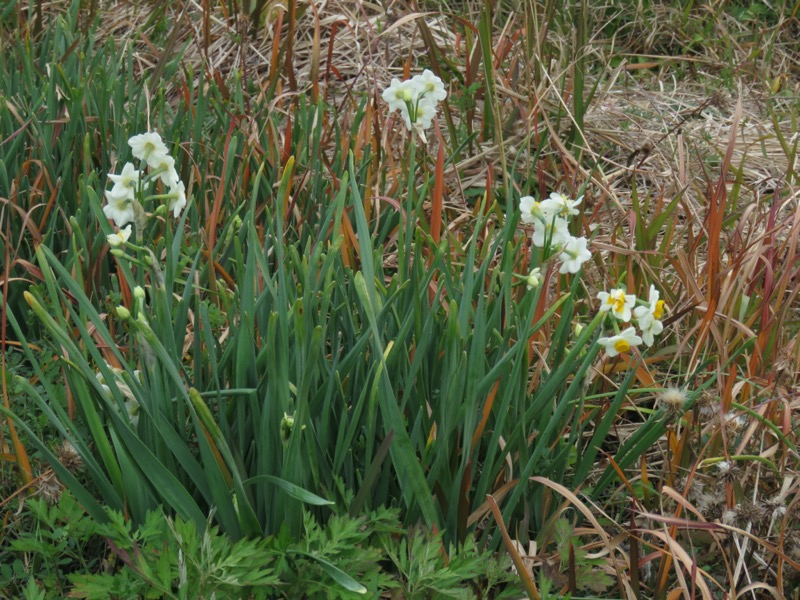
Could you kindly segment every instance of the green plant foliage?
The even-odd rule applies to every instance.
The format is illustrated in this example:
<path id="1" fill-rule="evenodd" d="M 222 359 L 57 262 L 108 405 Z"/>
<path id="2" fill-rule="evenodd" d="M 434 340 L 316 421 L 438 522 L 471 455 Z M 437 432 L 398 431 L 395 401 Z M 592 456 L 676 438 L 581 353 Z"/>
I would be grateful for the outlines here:
<path id="1" fill-rule="evenodd" d="M 289 544 L 283 549 L 287 555 L 287 569 L 283 576 L 289 590 L 303 590 L 311 597 L 347 598 L 374 597 L 383 591 L 395 588 L 397 584 L 393 576 L 379 565 L 386 559 L 379 543 L 388 535 L 401 536 L 396 511 L 381 509 L 374 513 L 354 519 L 346 516 L 332 515 L 325 524 L 318 523 L 309 513 L 304 516 L 302 543 L 290 543 L 286 535 L 278 536 L 278 541 L 283 540 Z M 357 587 L 340 577 L 345 572 L 358 581 Z M 338 566 L 338 574 L 331 569 L 332 564 Z M 341 585 L 331 586 L 331 580 Z"/>
<path id="2" fill-rule="evenodd" d="M 442 598 L 467 599 L 476 597 L 476 586 L 479 591 L 478 597 L 513 597 L 520 592 L 516 589 L 502 590 L 513 576 L 510 571 L 510 562 L 507 558 L 498 560 L 481 552 L 471 537 L 456 551 L 452 548 L 448 559 L 444 555 L 440 535 L 431 536 L 414 529 L 409 536 L 385 545 L 386 552 L 397 570 L 403 599 Z"/>
<path id="3" fill-rule="evenodd" d="M 408 542 L 416 556 L 395 560 L 406 553 L 406 535 L 399 527 L 396 511 L 383 509 L 356 519 L 335 515 L 322 526 L 309 514 L 304 515 L 304 534 L 295 542 L 284 530 L 278 536 L 233 542 L 213 526 L 200 532 L 192 522 L 164 517 L 162 512 L 149 512 L 144 524 L 135 528 L 118 513 L 114 513 L 110 523 L 97 526 L 96 532 L 107 539 L 117 562 L 111 572 L 73 575 L 71 597 L 101 600 L 110 597 L 179 598 L 209 597 L 230 598 L 372 598 L 396 590 L 403 590 L 406 598 L 427 598 L 436 593 L 441 597 L 473 598 L 475 588 L 499 597 L 518 592 L 512 584 L 513 576 L 505 564 L 477 551 L 472 540 L 452 556 L 448 566 L 444 566 L 440 536 L 425 538 L 418 533 L 412 534 Z M 398 568 L 397 573 L 385 568 L 392 565 Z"/>
<path id="4" fill-rule="evenodd" d="M 46 597 L 63 597 L 69 589 L 67 577 L 73 572 L 91 572 L 99 569 L 104 543 L 97 534 L 95 521 L 88 517 L 72 495 L 65 492 L 53 505 L 43 498 L 30 498 L 23 504 L 24 518 L 18 518 L 10 525 L 5 528 L 3 543 L 0 547 L 0 591 L 30 598 L 44 598 L 45 590 L 50 594 Z"/>
<path id="5" fill-rule="evenodd" d="M 147 513 L 144 524 L 136 528 L 119 513 L 111 513 L 111 522 L 97 526 L 97 533 L 108 539 L 111 549 L 122 566 L 119 572 L 75 575 L 71 578 L 75 586 L 72 595 L 81 598 L 96 599 L 112 597 L 189 598 L 214 595 L 227 598 L 266 597 L 269 591 L 277 589 L 280 582 L 275 565 L 277 557 L 270 549 L 270 540 L 264 538 L 234 542 L 211 526 L 200 532 L 194 522 L 166 518 L 160 511 Z"/>
<path id="6" fill-rule="evenodd" d="M 310 127 L 293 138 L 294 150 L 281 170 L 255 163 L 249 203 L 237 205 L 214 242 L 212 270 L 197 243 L 198 210 L 192 203 L 179 218 L 138 220 L 135 237 L 110 255 L 86 234 L 73 236 L 68 250 L 59 257 L 44 243 L 34 252 L 43 283 L 31 287 L 25 298 L 66 360 L 63 373 L 77 408 L 77 428 L 58 399 L 60 386 L 33 352 L 26 353 L 42 388 L 21 379 L 17 382 L 84 459 L 91 489 L 53 462 L 58 474 L 94 517 L 126 507 L 137 524 L 161 505 L 202 527 L 213 507 L 217 524 L 234 539 L 287 529 L 296 536 L 301 532 L 303 504 L 320 506 L 358 493 L 358 506 L 371 510 L 401 498 L 404 524 L 422 521 L 442 529 L 448 543 L 465 540 L 470 515 L 504 484 L 513 487 L 502 509 L 505 520 L 530 523 L 519 534 L 527 539 L 550 517 L 540 491 L 525 482 L 539 474 L 575 487 L 585 479 L 603 440 L 599 432 L 585 449 L 582 432 L 591 421 L 580 418 L 587 372 L 597 356 L 601 319 L 590 320 L 577 338 L 571 334 L 576 319 L 588 320 L 579 277 L 534 320 L 542 289 L 523 294 L 515 274 L 522 244 L 515 217 L 498 224 L 488 215 L 478 218 L 474 229 L 492 228 L 494 233 L 485 243 L 474 236 L 464 248 L 446 239 L 434 248 L 424 227 L 400 228 L 397 271 L 384 270 L 382 256 L 390 240 L 382 228 L 398 215 L 367 216 L 363 199 L 371 153 L 334 155 L 333 166 L 343 171 L 338 187 L 318 175 L 327 171 L 314 148 L 330 108 L 299 103 L 294 118 Z M 406 214 L 416 214 L 433 190 L 432 179 L 409 146 Z M 261 202 L 261 197 L 287 198 L 301 170 L 311 174 L 317 190 L 296 200 L 305 223 L 299 231 L 278 202 Z M 101 206 L 101 175 L 80 177 L 84 211 L 94 216 L 100 240 L 112 232 Z M 536 388 L 529 389 L 530 343 L 537 335 L 551 338 L 547 361 Z M 84 278 L 85 265 L 112 261 L 116 268 L 105 294 L 97 299 Z M 233 134 L 218 166 L 226 180 L 235 172 L 241 137 Z M 604 414 L 599 431 L 607 431 L 633 379 L 628 378 L 617 394 L 616 409 Z M 162 215 L 159 199 L 139 191 L 141 204 Z M 25 341 L 17 310 L 7 311 L 12 330 Z M 237 285 L 224 288 L 217 268 L 225 271 Z M 124 290 L 134 290 L 128 306 L 117 307 Z M 354 225 L 355 239 L 344 235 L 345 218 Z M 429 291 L 435 279 L 440 291 L 432 298 Z M 76 233 L 87 227 L 70 218 Z M 330 197 L 320 208 L 311 198 Z M 505 469 L 510 458 L 515 478 Z M 428 253 L 430 261 L 413 260 Z"/>
<path id="7" fill-rule="evenodd" d="M 3 82 L 0 104 L 0 182 L 1 195 L 16 209 L 3 214 L 0 256 L 8 252 L 16 275 L 25 272 L 15 259 L 28 260 L 37 243 L 46 243 L 56 254 L 69 246 L 70 235 L 65 226 L 64 214 L 74 216 L 82 236 L 88 237 L 95 253 L 103 239 L 92 239 L 91 234 L 96 228 L 80 183 L 97 169 L 106 172 L 111 164 L 113 148 L 122 146 L 131 134 L 146 129 L 148 109 L 164 117 L 151 124 L 166 133 L 167 139 L 176 140 L 183 120 L 180 114 L 175 114 L 165 96 L 163 82 L 176 75 L 178 61 L 169 61 L 162 74 L 164 78 L 149 99 L 137 74 L 131 48 L 117 47 L 114 36 L 101 41 L 84 24 L 83 2 L 73 1 L 33 40 L 21 27 L 2 32 L 4 50 L 0 55 L 0 78 Z M 9 306 L 24 315 L 23 284 L 15 282 L 5 291 Z M 7 2 L 8 12 L 23 10 L 23 2 Z"/>

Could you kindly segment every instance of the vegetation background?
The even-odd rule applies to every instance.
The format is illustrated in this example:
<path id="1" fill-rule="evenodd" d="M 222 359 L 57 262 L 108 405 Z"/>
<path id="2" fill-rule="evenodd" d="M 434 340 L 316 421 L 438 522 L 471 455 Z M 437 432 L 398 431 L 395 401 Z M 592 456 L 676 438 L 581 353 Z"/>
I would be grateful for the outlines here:
<path id="1" fill-rule="evenodd" d="M 408 597 L 797 598 L 800 576 L 798 513 L 798 123 L 800 3 L 739 1 L 379 1 L 132 2 L 12 0 L 0 6 L 0 287 L 1 297 L 0 594 L 9 597 Z M 105 237 L 114 230 L 101 211 L 107 176 L 129 160 L 128 137 L 156 129 L 168 144 L 191 203 L 178 219 L 152 201 L 135 247 L 111 253 Z M 651 348 L 608 359 L 595 342 L 609 325 L 597 316 L 597 293 L 620 285 L 643 299 L 654 284 L 668 305 L 665 331 Z M 571 233 L 590 237 L 594 257 L 577 276 L 558 274 L 519 219 L 519 197 L 584 196 Z M 425 142 L 410 134 L 379 98 L 392 77 L 409 78 L 427 67 L 443 79 L 449 94 Z M 529 291 L 524 280 L 536 265 L 544 270 L 543 284 Z"/>

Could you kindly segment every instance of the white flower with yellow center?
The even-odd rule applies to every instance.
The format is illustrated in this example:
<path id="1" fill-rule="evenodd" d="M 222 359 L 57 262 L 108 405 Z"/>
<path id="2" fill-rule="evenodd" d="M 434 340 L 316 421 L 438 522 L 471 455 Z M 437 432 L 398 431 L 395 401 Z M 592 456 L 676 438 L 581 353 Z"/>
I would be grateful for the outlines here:
<path id="1" fill-rule="evenodd" d="M 660 320 L 663 315 L 665 305 L 664 301 L 659 299 L 660 294 L 652 284 L 649 293 L 649 304 L 646 306 L 639 306 L 634 309 L 633 313 L 635 318 L 641 331 L 644 342 L 649 348 L 654 342 L 654 336 L 660 334 L 663 330 L 663 324 Z"/>
<path id="2" fill-rule="evenodd" d="M 177 186 L 180 179 L 175 167 L 175 162 L 174 158 L 168 155 L 163 155 L 156 161 L 150 165 L 152 169 L 152 174 L 158 177 L 166 186 L 173 187 Z"/>
<path id="3" fill-rule="evenodd" d="M 609 292 L 600 292 L 597 297 L 601 301 L 600 312 L 604 312 L 611 311 L 615 318 L 623 322 L 628 322 L 631 318 L 631 309 L 634 307 L 636 299 L 635 295 L 626 295 L 624 289 L 613 289 Z"/>
<path id="4" fill-rule="evenodd" d="M 425 101 L 430 103 L 435 106 L 438 102 L 442 101 L 447 97 L 447 93 L 444 87 L 442 80 L 431 71 L 426 68 L 422 74 L 414 77 L 411 81 L 416 86 L 419 96 Z"/>
<path id="5" fill-rule="evenodd" d="M 649 313 L 654 320 L 662 319 L 665 308 L 665 302 L 659 299 L 660 294 L 653 284 L 652 286 L 651 284 L 649 292 L 648 306 L 639 306 L 634 310 L 634 314 L 637 319 L 647 318 L 644 316 Z"/>
<path id="6" fill-rule="evenodd" d="M 185 186 L 183 182 L 179 181 L 170 191 L 171 198 L 168 203 L 168 210 L 172 210 L 175 218 L 179 216 L 182 210 L 186 205 L 187 201 L 185 193 Z"/>
<path id="7" fill-rule="evenodd" d="M 447 94 L 441 79 L 428 70 L 425 70 L 422 75 L 418 75 L 411 79 L 403 81 L 393 78 L 390 85 L 382 92 L 382 97 L 392 111 L 399 110 L 408 129 L 416 131 L 422 140 L 426 141 L 424 130 L 430 127 L 435 117 L 437 104 L 446 98 Z"/>
<path id="8" fill-rule="evenodd" d="M 541 204 L 531 196 L 524 196 L 520 198 L 519 208 L 522 222 L 526 224 L 532 224 L 544 218 L 544 214 L 541 208 Z"/>
<path id="9" fill-rule="evenodd" d="M 125 244 L 130 237 L 131 233 L 131 226 L 129 225 L 124 228 L 120 229 L 118 233 L 114 233 L 107 235 L 107 241 L 109 245 L 113 248 L 118 248 Z"/>
<path id="10" fill-rule="evenodd" d="M 604 346 L 606 352 L 609 357 L 613 357 L 628 351 L 633 347 L 640 345 L 642 342 L 642 338 L 636 335 L 636 331 L 634 327 L 629 327 L 616 336 L 599 338 L 598 343 Z"/>
<path id="11" fill-rule="evenodd" d="M 382 94 L 382 99 L 389 105 L 390 111 L 398 110 L 402 111 L 405 106 L 407 109 L 407 103 L 415 99 L 416 95 L 416 87 L 412 80 L 401 81 L 397 78 L 393 78 L 389 87 L 384 90 Z"/>
<path id="12" fill-rule="evenodd" d="M 135 192 L 139 182 L 141 172 L 135 169 L 134 165 L 128 161 L 124 166 L 120 175 L 113 174 L 109 174 L 108 177 L 114 184 L 111 192 L 116 197 L 125 197 L 133 201 L 135 196 Z"/>
<path id="13" fill-rule="evenodd" d="M 561 250 L 561 252 L 558 257 L 562 263 L 559 272 L 562 274 L 569 273 L 574 274 L 578 272 L 584 263 L 591 259 L 592 254 L 588 249 L 588 240 L 584 237 L 570 237 Z"/>
<path id="14" fill-rule="evenodd" d="M 568 218 L 579 214 L 579 210 L 576 208 L 582 201 L 582 196 L 575 200 L 571 200 L 562 194 L 557 192 L 552 192 L 549 198 L 542 202 L 542 208 L 545 212 L 553 215 L 557 215 L 563 218 Z"/>
<path id="15" fill-rule="evenodd" d="M 106 190 L 105 195 L 108 203 L 103 209 L 105 216 L 114 221 L 117 226 L 121 227 L 134 220 L 134 211 L 132 201 L 127 194 L 121 195 L 115 195 L 112 190 Z"/>
<path id="16" fill-rule="evenodd" d="M 163 159 L 164 156 L 168 154 L 168 149 L 157 132 L 147 132 L 131 137 L 128 142 L 134 157 L 146 161 L 151 168 L 155 169 Z"/>

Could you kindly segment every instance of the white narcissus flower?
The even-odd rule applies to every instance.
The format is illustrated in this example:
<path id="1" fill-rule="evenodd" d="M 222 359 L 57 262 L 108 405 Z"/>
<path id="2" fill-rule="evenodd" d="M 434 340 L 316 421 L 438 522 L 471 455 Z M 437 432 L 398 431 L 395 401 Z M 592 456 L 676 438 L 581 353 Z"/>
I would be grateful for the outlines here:
<path id="1" fill-rule="evenodd" d="M 168 209 L 173 211 L 173 215 L 176 219 L 180 214 L 182 210 L 186 205 L 187 201 L 185 193 L 185 186 L 183 182 L 179 181 L 170 191 L 170 195 L 173 196 L 168 203 Z"/>
<path id="2" fill-rule="evenodd" d="M 637 319 L 647 318 L 644 316 L 649 313 L 653 319 L 660 319 L 662 318 L 665 305 L 664 301 L 659 299 L 660 294 L 653 284 L 651 284 L 649 292 L 648 306 L 639 306 L 633 311 Z"/>
<path id="3" fill-rule="evenodd" d="M 447 93 L 444 87 L 442 80 L 431 71 L 426 68 L 421 75 L 417 75 L 411 80 L 417 88 L 419 95 L 424 101 L 429 102 L 435 106 L 438 102 L 442 101 L 447 97 Z"/>
<path id="4" fill-rule="evenodd" d="M 576 274 L 585 262 L 591 259 L 591 253 L 588 249 L 588 240 L 584 237 L 570 237 L 559 255 L 562 264 L 559 270 L 561 274 L 569 273 Z"/>
<path id="5" fill-rule="evenodd" d="M 168 149 L 157 132 L 148 132 L 131 137 L 128 142 L 132 150 L 133 156 L 142 160 L 146 161 L 151 168 L 155 169 L 164 157 L 168 154 Z"/>
<path id="6" fill-rule="evenodd" d="M 648 312 L 644 318 L 638 318 L 637 323 L 641 331 L 641 335 L 644 342 L 649 348 L 654 344 L 654 337 L 663 331 L 663 323 L 659 320 L 656 319 Z"/>
<path id="7" fill-rule="evenodd" d="M 635 295 L 631 295 L 625 294 L 625 289 L 613 289 L 609 292 L 600 292 L 597 297 L 601 301 L 600 312 L 604 312 L 611 311 L 615 318 L 623 322 L 628 322 L 631 318 L 631 310 L 634 306 L 636 301 Z"/>
<path id="8" fill-rule="evenodd" d="M 107 242 L 112 248 L 116 248 L 120 247 L 125 244 L 130 237 L 131 233 L 131 226 L 129 225 L 117 232 L 107 235 Z"/>
<path id="9" fill-rule="evenodd" d="M 633 312 L 641 331 L 644 342 L 649 348 L 654 342 L 654 336 L 660 334 L 663 330 L 663 323 L 659 320 L 663 315 L 664 305 L 664 301 L 659 299 L 660 294 L 656 289 L 654 285 L 651 284 L 649 294 L 649 306 L 637 306 Z"/>
<path id="10" fill-rule="evenodd" d="M 598 343 L 604 346 L 606 352 L 609 357 L 613 357 L 630 350 L 630 348 L 638 345 L 642 343 L 642 338 L 636 335 L 635 327 L 629 327 L 616 336 L 599 338 Z"/>
<path id="11" fill-rule="evenodd" d="M 543 217 L 543 213 L 541 209 L 541 204 L 535 200 L 533 196 L 525 196 L 520 198 L 520 202 L 519 206 L 521 214 L 521 219 L 524 224 L 532 224 Z"/>
<path id="12" fill-rule="evenodd" d="M 407 103 L 415 100 L 417 94 L 415 85 L 412 80 L 401 81 L 397 78 L 393 78 L 389 87 L 384 90 L 382 94 L 382 98 L 389 106 L 391 111 L 398 110 L 402 110 L 407 107 Z"/>
<path id="13" fill-rule="evenodd" d="M 547 218 L 547 215 L 544 222 L 537 219 L 534 223 L 534 230 L 532 239 L 535 246 L 542 248 L 547 244 L 551 247 L 555 247 L 559 245 L 568 243 L 571 238 L 568 229 L 568 224 L 566 220 L 559 217 Z"/>
<path id="14" fill-rule="evenodd" d="M 134 212 L 132 200 L 128 198 L 127 194 L 119 196 L 113 194 L 111 190 L 106 190 L 105 195 L 108 203 L 103 209 L 105 216 L 114 221 L 117 226 L 121 227 L 134 220 Z"/>
<path id="15" fill-rule="evenodd" d="M 133 163 L 127 162 L 119 175 L 109 173 L 108 177 L 114 184 L 112 190 L 112 194 L 116 197 L 126 197 L 131 200 L 135 198 L 135 193 L 141 175 L 141 171 L 135 169 Z"/>
<path id="16" fill-rule="evenodd" d="M 582 196 L 575 200 L 571 200 L 562 194 L 556 192 L 552 192 L 549 198 L 542 201 L 542 207 L 545 212 L 553 215 L 557 215 L 563 218 L 568 218 L 579 214 L 579 210 L 576 208 L 582 201 Z"/>
<path id="17" fill-rule="evenodd" d="M 153 172 L 167 187 L 175 187 L 179 181 L 179 176 L 175 168 L 175 162 L 174 158 L 168 155 L 159 156 L 159 160 L 150 165 L 153 170 Z"/>
<path id="18" fill-rule="evenodd" d="M 425 70 L 422 75 L 418 75 L 410 80 L 401 81 L 393 77 L 390 85 L 382 92 L 382 97 L 387 103 L 392 111 L 399 110 L 406 125 L 409 129 L 417 132 L 425 142 L 424 130 L 430 127 L 435 116 L 437 103 L 446 98 L 447 93 L 441 80 L 429 70 Z"/>
<path id="19" fill-rule="evenodd" d="M 526 279 L 527 289 L 530 290 L 539 286 L 541 282 L 541 271 L 539 267 L 532 269 L 530 273 Z"/>

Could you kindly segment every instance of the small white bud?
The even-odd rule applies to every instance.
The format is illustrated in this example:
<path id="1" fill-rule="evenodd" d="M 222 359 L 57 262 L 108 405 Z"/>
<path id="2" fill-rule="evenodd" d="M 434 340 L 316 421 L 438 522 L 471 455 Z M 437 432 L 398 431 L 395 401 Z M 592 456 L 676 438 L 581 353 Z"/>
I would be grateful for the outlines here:
<path id="1" fill-rule="evenodd" d="M 540 285 L 541 281 L 541 271 L 539 267 L 532 269 L 526 280 L 528 290 L 534 289 Z"/>

